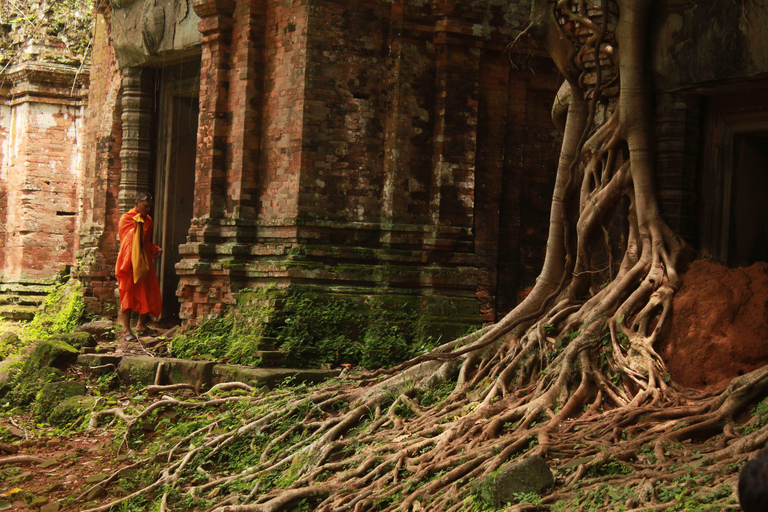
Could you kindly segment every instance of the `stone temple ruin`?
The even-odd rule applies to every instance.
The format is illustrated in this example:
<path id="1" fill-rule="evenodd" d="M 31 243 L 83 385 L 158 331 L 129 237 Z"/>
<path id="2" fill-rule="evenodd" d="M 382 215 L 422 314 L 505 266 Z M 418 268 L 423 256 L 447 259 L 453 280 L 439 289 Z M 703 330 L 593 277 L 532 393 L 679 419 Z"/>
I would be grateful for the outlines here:
<path id="1" fill-rule="evenodd" d="M 28 315 L 48 284 L 65 268 L 83 283 L 90 312 L 114 315 L 117 221 L 140 188 L 156 194 L 154 241 L 166 249 L 158 267 L 164 299 L 164 315 L 192 323 L 233 303 L 238 290 L 267 285 L 322 293 L 389 297 L 393 302 L 413 300 L 448 334 L 471 322 L 492 321 L 511 309 L 535 280 L 543 259 L 560 137 L 550 113 L 561 80 L 549 59 L 527 40 L 508 46 L 527 26 L 531 0 L 386 0 L 309 2 L 305 0 L 128 0 L 94 4 L 94 38 L 89 68 L 18 61 L 0 76 L 0 294 L 6 315 Z M 768 188 L 768 102 L 763 95 L 768 69 L 768 10 L 754 7 L 744 16 L 739 3 L 706 1 L 689 8 L 674 0 L 659 0 L 653 19 L 652 67 L 656 97 L 657 186 L 667 222 L 700 251 L 734 267 L 768 259 L 768 212 L 758 195 Z"/>

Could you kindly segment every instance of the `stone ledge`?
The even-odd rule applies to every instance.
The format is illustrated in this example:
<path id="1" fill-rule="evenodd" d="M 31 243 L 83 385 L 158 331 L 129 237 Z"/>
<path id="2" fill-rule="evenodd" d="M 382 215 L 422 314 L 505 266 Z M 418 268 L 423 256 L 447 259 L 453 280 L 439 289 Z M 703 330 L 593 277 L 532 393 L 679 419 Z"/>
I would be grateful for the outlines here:
<path id="1" fill-rule="evenodd" d="M 311 384 L 319 383 L 339 375 L 341 371 L 331 370 L 277 368 L 257 368 L 241 365 L 220 364 L 210 361 L 187 360 L 172 358 L 156 358 L 148 356 L 109 354 L 80 354 L 76 360 L 80 365 L 90 368 L 97 368 L 105 373 L 111 364 L 123 383 L 149 385 L 154 384 L 158 367 L 162 362 L 161 377 L 161 384 L 174 384 L 185 383 L 192 384 L 200 389 L 209 388 L 216 384 L 235 381 L 243 382 L 257 387 L 264 386 L 272 389 L 289 379 L 292 383 L 299 384 L 305 382 Z"/>
<path id="2" fill-rule="evenodd" d="M 19 321 L 31 321 L 39 310 L 40 309 L 36 306 L 6 305 L 4 306 L 0 306 L 0 318 L 8 320 Z"/>

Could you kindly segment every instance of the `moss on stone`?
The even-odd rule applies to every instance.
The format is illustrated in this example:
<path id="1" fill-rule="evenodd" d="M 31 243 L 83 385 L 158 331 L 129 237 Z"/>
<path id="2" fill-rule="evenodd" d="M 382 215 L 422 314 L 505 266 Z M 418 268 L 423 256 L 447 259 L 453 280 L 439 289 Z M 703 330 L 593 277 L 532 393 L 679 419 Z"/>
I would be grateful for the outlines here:
<path id="1" fill-rule="evenodd" d="M 52 412 L 54 407 L 66 399 L 78 395 L 84 395 L 86 392 L 86 385 L 82 382 L 59 381 L 45 383 L 36 394 L 33 410 L 35 417 L 38 421 L 44 421 L 48 419 Z"/>
<path id="2" fill-rule="evenodd" d="M 18 335 L 13 332 L 8 331 L 0 334 L 0 359 L 5 359 L 17 353 L 21 347 L 21 341 Z"/>
<path id="3" fill-rule="evenodd" d="M 12 374 L 11 378 L 12 388 L 5 396 L 7 407 L 25 407 L 33 402 L 36 398 L 37 394 L 44 385 L 50 382 L 63 381 L 66 376 L 62 371 L 55 368 L 46 367 L 40 368 L 30 373 L 25 370 L 21 370 Z"/>
<path id="4" fill-rule="evenodd" d="M 48 367 L 58 368 L 62 369 L 75 361 L 79 352 L 73 347 L 63 340 L 55 338 L 50 338 L 35 344 L 30 354 L 26 359 L 24 367 L 24 372 L 34 371 L 41 368 Z"/>
<path id="5" fill-rule="evenodd" d="M 58 426 L 65 426 L 73 423 L 82 417 L 89 414 L 94 409 L 99 397 L 77 395 L 67 398 L 54 407 L 47 420 L 53 425 Z"/>
<path id="6" fill-rule="evenodd" d="M 48 339 L 48 341 L 54 340 L 63 342 L 78 350 L 83 347 L 95 347 L 97 343 L 94 335 L 86 332 L 74 332 L 72 333 L 67 333 L 57 334 Z"/>

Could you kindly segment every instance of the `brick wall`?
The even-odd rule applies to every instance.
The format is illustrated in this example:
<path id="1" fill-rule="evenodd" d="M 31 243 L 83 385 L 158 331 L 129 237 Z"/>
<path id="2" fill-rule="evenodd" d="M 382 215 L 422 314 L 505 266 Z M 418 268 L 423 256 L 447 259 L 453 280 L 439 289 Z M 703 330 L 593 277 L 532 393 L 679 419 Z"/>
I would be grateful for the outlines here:
<path id="1" fill-rule="evenodd" d="M 114 275 L 114 267 L 117 256 L 117 228 L 119 220 L 119 210 L 118 197 L 121 171 L 120 152 L 122 140 L 121 116 L 122 112 L 120 100 L 122 74 L 118 69 L 113 49 L 109 42 L 110 21 L 103 11 L 96 13 L 91 68 L 91 87 L 89 93 L 89 114 L 84 126 L 85 135 L 81 148 L 83 162 L 82 171 L 82 198 L 78 236 L 80 243 L 75 274 L 83 283 L 87 308 L 92 314 L 114 314 L 116 301 L 115 296 L 116 281 Z"/>
<path id="2" fill-rule="evenodd" d="M 196 2 L 203 37 L 195 219 L 179 266 L 182 316 L 190 320 L 231 302 L 233 290 L 265 283 L 310 285 L 357 293 L 372 292 L 436 293 L 475 302 L 480 284 L 486 320 L 493 320 L 498 308 L 494 298 L 501 293 L 506 304 L 514 303 L 518 287 L 534 280 L 546 236 L 546 220 L 519 234 L 536 247 L 525 253 L 516 245 L 497 258 L 498 235 L 509 235 L 509 227 L 541 214 L 547 219 L 552 176 L 523 176 L 521 169 L 532 161 L 537 168 L 555 168 L 557 150 L 549 110 L 557 80 L 542 59 L 537 64 L 544 76 L 538 80 L 531 71 L 511 72 L 504 49 L 528 19 L 529 2 L 476 1 L 427 3 L 406 1 L 318 2 L 275 1 L 226 3 Z M 498 264 L 515 274 L 508 288 L 495 285 Z M 510 149 L 534 142 L 530 158 L 512 159 Z M 528 187 L 529 195 L 501 205 L 518 186 Z M 477 183 L 487 187 L 481 203 L 476 203 Z"/>
<path id="3" fill-rule="evenodd" d="M 37 294 L 42 293 L 41 285 L 52 282 L 63 266 L 73 264 L 78 246 L 77 229 L 81 164 L 79 146 L 82 139 L 82 120 L 85 108 L 84 96 L 87 92 L 87 73 L 78 76 L 74 68 L 46 63 L 22 63 L 6 71 L 4 78 L 11 85 L 0 93 L 0 101 L 3 105 L 0 115 L 0 141 L 2 148 L 0 164 L 0 179 L 4 192 L 2 220 L 3 228 L 2 282 L 6 291 L 24 293 L 26 288 Z"/>
<path id="4" fill-rule="evenodd" d="M 10 128 L 11 110 L 10 105 L 4 101 L 0 101 L 0 268 L 5 269 L 6 259 L 7 231 L 8 182 L 9 166 L 7 162 L 10 140 L 9 132 Z M 0 95 L 7 96 L 7 91 L 1 91 Z"/>

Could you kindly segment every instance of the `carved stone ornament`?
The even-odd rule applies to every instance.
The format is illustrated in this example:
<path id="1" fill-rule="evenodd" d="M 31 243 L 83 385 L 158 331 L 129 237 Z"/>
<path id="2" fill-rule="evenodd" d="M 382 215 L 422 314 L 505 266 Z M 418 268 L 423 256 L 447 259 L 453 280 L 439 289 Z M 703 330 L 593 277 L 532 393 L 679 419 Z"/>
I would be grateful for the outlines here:
<path id="1" fill-rule="evenodd" d="M 166 16 L 165 13 L 165 7 L 161 0 L 147 0 L 144 5 L 141 18 L 141 25 L 142 39 L 146 50 L 149 55 L 156 55 L 164 36 Z"/>

